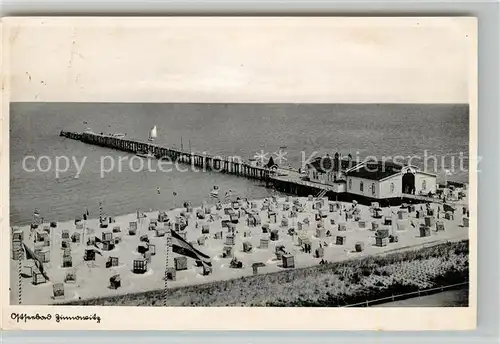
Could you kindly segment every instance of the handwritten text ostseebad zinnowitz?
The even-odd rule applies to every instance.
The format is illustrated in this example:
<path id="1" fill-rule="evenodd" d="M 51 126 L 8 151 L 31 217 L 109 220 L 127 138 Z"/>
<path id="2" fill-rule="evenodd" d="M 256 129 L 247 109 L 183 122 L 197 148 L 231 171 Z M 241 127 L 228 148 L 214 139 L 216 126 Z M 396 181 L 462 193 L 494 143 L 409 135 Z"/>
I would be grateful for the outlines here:
<path id="1" fill-rule="evenodd" d="M 19 323 L 19 322 L 38 321 L 55 321 L 58 323 L 65 321 L 95 321 L 100 324 L 102 318 L 96 314 L 88 315 L 66 316 L 57 313 L 53 315 L 49 313 L 42 315 L 38 313 L 31 315 L 24 313 L 11 313 L 11 319 Z"/>

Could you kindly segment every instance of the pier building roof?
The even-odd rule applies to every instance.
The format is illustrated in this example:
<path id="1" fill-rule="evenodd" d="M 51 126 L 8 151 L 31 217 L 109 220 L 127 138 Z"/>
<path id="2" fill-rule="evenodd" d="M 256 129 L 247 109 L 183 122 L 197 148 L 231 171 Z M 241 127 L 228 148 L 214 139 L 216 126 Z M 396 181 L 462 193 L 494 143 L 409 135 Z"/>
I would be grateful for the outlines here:
<path id="1" fill-rule="evenodd" d="M 274 162 L 274 161 L 272 157 L 270 157 L 266 165 L 264 166 L 267 168 L 271 168 L 279 166 Z"/>
<path id="2" fill-rule="evenodd" d="M 380 180 L 384 179 L 401 172 L 404 166 L 400 164 L 389 161 L 384 161 L 382 162 L 365 162 L 346 172 L 346 175 L 350 177 L 354 177 L 372 180 Z"/>

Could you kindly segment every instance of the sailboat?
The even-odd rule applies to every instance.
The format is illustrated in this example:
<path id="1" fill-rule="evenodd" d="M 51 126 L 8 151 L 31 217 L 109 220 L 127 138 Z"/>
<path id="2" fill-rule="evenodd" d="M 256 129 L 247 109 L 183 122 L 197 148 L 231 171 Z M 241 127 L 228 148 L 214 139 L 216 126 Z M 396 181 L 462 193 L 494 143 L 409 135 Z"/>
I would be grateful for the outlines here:
<path id="1" fill-rule="evenodd" d="M 148 141 L 153 142 L 154 140 L 157 136 L 157 129 L 156 124 L 150 131 L 150 132 L 149 136 Z"/>
<path id="2" fill-rule="evenodd" d="M 153 159 L 156 158 L 154 154 L 151 151 L 147 152 L 143 151 L 139 151 L 135 154 L 138 156 L 149 159 Z M 149 142 L 153 142 L 154 140 L 157 136 L 157 129 L 156 124 L 150 131 L 148 139 Z"/>

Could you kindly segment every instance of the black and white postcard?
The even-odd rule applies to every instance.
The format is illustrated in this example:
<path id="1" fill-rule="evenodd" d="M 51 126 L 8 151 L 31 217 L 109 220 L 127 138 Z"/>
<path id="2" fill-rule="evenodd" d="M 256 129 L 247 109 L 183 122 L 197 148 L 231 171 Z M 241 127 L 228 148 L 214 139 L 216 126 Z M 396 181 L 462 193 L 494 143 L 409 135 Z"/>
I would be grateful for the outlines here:
<path id="1" fill-rule="evenodd" d="M 477 152 L 477 39 L 475 18 L 434 17 L 378 18 L 300 17 L 6 18 L 3 23 L 3 96 L 0 139 L 2 259 L 2 328 L 7 329 L 41 329 L 192 330 L 196 329 L 295 330 L 433 330 L 474 329 L 476 324 L 477 174 L 481 164 Z"/>

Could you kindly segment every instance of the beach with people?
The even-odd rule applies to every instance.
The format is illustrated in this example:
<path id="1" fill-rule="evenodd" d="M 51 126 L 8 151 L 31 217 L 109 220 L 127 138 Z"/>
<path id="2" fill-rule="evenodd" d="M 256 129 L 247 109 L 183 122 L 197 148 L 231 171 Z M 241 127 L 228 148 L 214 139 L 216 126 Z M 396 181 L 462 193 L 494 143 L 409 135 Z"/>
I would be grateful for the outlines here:
<path id="1" fill-rule="evenodd" d="M 442 206 L 416 204 L 380 209 L 376 204 L 369 206 L 331 201 L 326 198 L 279 196 L 273 196 L 265 199 L 249 200 L 236 197 L 228 202 L 207 203 L 197 207 L 187 206 L 170 210 L 112 216 L 104 229 L 99 219 L 81 218 L 74 221 L 57 222 L 53 228 L 50 223 L 42 223 L 33 230 L 30 226 L 15 228 L 13 232 L 21 232 L 27 247 L 43 257 L 43 270 L 49 280 L 34 284 L 32 273 L 39 270 L 33 260 L 22 260 L 22 296 L 24 304 L 46 304 L 66 302 L 167 288 L 173 288 L 299 268 L 410 249 L 467 239 L 469 228 L 463 224 L 466 216 L 461 209 L 445 213 Z M 208 274 L 198 260 L 170 251 L 167 259 L 167 239 L 169 230 L 180 233 L 187 243 L 210 258 L 211 270 Z M 11 287 L 16 290 L 18 283 L 16 261 L 12 260 Z M 54 298 L 54 285 L 63 283 L 64 297 Z M 146 263 L 143 271 L 133 271 L 137 260 Z M 114 289 L 110 280 L 119 275 L 120 286 Z M 93 259 L 85 260 L 89 250 L 94 251 Z M 169 275 L 166 284 L 167 271 L 175 270 L 175 278 Z M 16 293 L 11 293 L 12 302 L 17 297 Z"/>
<path id="2" fill-rule="evenodd" d="M 10 299 L 13 304 L 45 304 L 82 302 L 166 290 L 174 294 L 196 285 L 209 293 L 229 288 L 246 289 L 248 281 L 258 280 L 262 303 L 280 304 L 274 290 L 285 281 L 297 278 L 296 291 L 324 280 L 339 290 L 356 290 L 364 285 L 393 286 L 393 282 L 409 281 L 413 288 L 435 287 L 433 280 L 448 270 L 461 272 L 459 280 L 465 280 L 466 255 L 462 241 L 469 238 L 468 190 L 468 109 L 466 105 L 342 104 L 29 104 L 14 104 L 11 108 L 10 228 L 11 234 Z M 198 296 L 186 296 L 181 303 L 211 305 L 198 300 Z M 410 259 L 408 270 L 397 270 L 397 260 Z M 253 304 L 242 291 L 233 303 Z M 448 256 L 447 250 L 459 252 L 447 263 L 436 255 Z M 386 266 L 384 272 L 373 268 L 371 258 Z M 170 162 L 168 171 L 160 169 L 165 157 Z M 308 271 L 323 277 L 313 283 Z M 317 285 L 318 295 L 331 289 Z M 224 304 L 224 292 L 213 304 Z M 143 304 L 159 299 L 144 297 Z M 406 253 L 388 260 L 381 257 Z M 394 291 L 408 289 L 396 284 Z M 337 269 L 343 261 L 349 268 Z M 421 271 L 422 281 L 413 279 Z M 335 277 L 338 270 L 348 274 Z M 424 134 L 428 139 L 414 140 Z"/>

